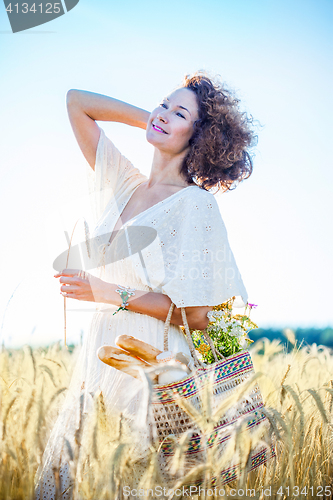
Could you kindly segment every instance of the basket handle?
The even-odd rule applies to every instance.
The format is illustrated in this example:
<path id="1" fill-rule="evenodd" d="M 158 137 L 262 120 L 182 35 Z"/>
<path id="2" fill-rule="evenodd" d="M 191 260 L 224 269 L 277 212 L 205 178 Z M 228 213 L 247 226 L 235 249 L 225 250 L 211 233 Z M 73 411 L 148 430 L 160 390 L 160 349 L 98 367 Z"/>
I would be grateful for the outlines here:
<path id="1" fill-rule="evenodd" d="M 183 323 L 185 330 L 187 343 L 196 368 L 201 367 L 206 367 L 198 358 L 195 352 L 195 349 L 190 331 L 187 320 L 185 308 L 181 307 L 181 311 Z M 165 323 L 164 332 L 164 351 L 168 351 L 168 340 L 171 318 L 175 305 L 174 303 L 171 303 Z"/>
<path id="2" fill-rule="evenodd" d="M 218 362 L 218 356 L 223 360 L 225 360 L 226 359 L 224 355 L 215 347 L 213 342 L 209 335 L 208 334 L 206 329 L 204 329 L 203 332 L 203 334 L 209 345 L 213 354 L 213 356 L 216 362 Z"/>
<path id="3" fill-rule="evenodd" d="M 185 329 L 187 342 L 193 359 L 196 367 L 204 367 L 204 364 L 198 359 L 196 354 L 195 349 L 190 331 L 187 320 L 185 308 L 181 308 L 181 312 L 183 321 L 183 325 Z M 168 337 L 171 320 L 171 318 L 175 305 L 174 303 L 171 303 L 165 323 L 164 332 L 164 351 L 168 351 Z M 205 330 L 203 330 L 203 334 L 207 341 L 210 347 L 216 362 L 219 361 L 218 357 L 223 360 L 227 358 L 215 347 L 205 328 Z"/>

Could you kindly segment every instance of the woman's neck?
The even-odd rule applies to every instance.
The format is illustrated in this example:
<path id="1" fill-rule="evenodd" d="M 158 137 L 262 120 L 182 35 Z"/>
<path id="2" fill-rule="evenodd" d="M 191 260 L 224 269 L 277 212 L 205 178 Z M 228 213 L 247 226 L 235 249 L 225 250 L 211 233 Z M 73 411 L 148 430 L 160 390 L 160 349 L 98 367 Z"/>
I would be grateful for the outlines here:
<path id="1" fill-rule="evenodd" d="M 157 184 L 170 185 L 182 187 L 187 187 L 189 184 L 180 173 L 180 170 L 184 159 L 188 151 L 186 150 L 178 155 L 172 155 L 155 148 L 154 153 L 150 175 L 148 180 L 147 187 L 152 187 Z"/>

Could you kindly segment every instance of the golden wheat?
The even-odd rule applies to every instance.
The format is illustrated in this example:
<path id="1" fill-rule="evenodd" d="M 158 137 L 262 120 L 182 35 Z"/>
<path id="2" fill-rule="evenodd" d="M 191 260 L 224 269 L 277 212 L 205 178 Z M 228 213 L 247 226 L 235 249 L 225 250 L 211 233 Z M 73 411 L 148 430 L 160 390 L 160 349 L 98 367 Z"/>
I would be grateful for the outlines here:
<path id="1" fill-rule="evenodd" d="M 263 499 L 265 489 L 270 488 L 270 499 L 294 498 L 292 487 L 308 492 L 301 498 L 315 498 L 319 487 L 333 489 L 332 412 L 333 390 L 332 386 L 333 356 L 328 349 L 316 346 L 294 348 L 292 352 L 286 353 L 278 342 L 270 342 L 265 339 L 253 345 L 251 352 L 259 383 L 266 406 L 265 410 L 270 426 L 271 439 L 275 443 L 276 457 L 253 471 L 246 473 L 251 448 L 260 442 L 260 435 L 248 435 L 240 424 L 229 440 L 222 455 L 216 445 L 207 449 L 203 462 L 194 464 L 191 470 L 185 467 L 186 436 L 175 442 L 175 454 L 170 460 L 168 490 L 164 498 L 183 498 L 171 491 L 194 483 L 201 477 L 202 488 L 214 492 L 209 498 L 244 498 L 245 494 L 237 496 L 232 491 L 241 489 L 256 492 L 252 498 Z M 34 498 L 34 477 L 51 430 L 65 397 L 77 352 L 71 353 L 56 344 L 47 349 L 3 350 L 0 354 L 0 398 L 1 428 L 0 499 L 27 500 Z M 87 419 L 83 419 L 82 402 L 80 424 L 75 434 L 74 444 L 67 440 L 66 447 L 71 475 L 77 478 L 73 488 L 73 499 L 97 500 L 123 498 L 122 493 L 124 487 L 155 491 L 155 487 L 164 483 L 161 468 L 161 451 L 158 443 L 152 443 L 145 456 L 138 454 L 125 419 L 120 416 L 108 417 L 105 407 L 103 393 L 94 396 L 95 410 Z M 204 417 L 186 403 L 179 404 L 208 434 L 219 415 L 210 409 L 210 394 L 204 394 Z M 242 464 L 238 480 L 223 486 L 218 472 L 232 461 Z M 224 400 L 219 411 L 225 411 L 236 401 L 234 395 Z M 59 470 L 55 465 L 54 476 L 59 490 Z M 196 495 L 192 493 L 192 498 L 206 498 Z M 222 488 L 226 494 L 217 493 Z"/>

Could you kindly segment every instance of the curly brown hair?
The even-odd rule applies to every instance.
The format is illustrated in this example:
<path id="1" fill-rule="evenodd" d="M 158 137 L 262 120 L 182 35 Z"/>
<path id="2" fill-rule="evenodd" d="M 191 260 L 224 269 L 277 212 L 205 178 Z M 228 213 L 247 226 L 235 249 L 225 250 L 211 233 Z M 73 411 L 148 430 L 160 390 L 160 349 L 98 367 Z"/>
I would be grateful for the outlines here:
<path id="1" fill-rule="evenodd" d="M 232 92 L 223 86 L 216 77 L 213 82 L 205 73 L 200 71 L 194 74 L 185 76 L 182 87 L 192 90 L 196 95 L 198 104 L 199 118 L 194 125 L 194 132 L 190 142 L 191 147 L 183 162 L 180 172 L 190 184 L 195 183 L 205 189 L 217 188 L 217 190 L 227 191 L 236 187 L 240 181 L 247 178 L 251 175 L 253 166 L 251 157 L 247 150 L 255 144 L 257 137 L 252 130 L 253 119 L 244 112 L 240 111 L 238 106 L 239 100 L 233 96 Z"/>

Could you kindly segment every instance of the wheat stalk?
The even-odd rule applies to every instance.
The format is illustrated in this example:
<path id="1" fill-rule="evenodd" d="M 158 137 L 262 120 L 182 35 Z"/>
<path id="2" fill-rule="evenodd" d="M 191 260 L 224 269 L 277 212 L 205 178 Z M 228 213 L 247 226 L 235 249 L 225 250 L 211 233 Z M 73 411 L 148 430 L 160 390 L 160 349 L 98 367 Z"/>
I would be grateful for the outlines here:
<path id="1" fill-rule="evenodd" d="M 66 262 L 66 268 L 68 268 L 69 256 L 73 238 L 76 227 L 78 223 L 82 218 L 81 216 L 75 223 L 74 227 L 72 231 L 71 237 L 68 243 L 69 249 L 68 247 Z M 66 297 L 64 297 L 64 344 L 66 349 L 68 349 L 67 344 L 67 328 L 66 307 Z M 86 239 L 86 243 L 88 255 L 90 258 L 91 254 L 90 249 L 89 232 L 89 228 L 87 223 L 85 219 L 83 217 L 85 230 Z M 67 232 L 65 232 L 65 233 L 67 237 Z"/>

